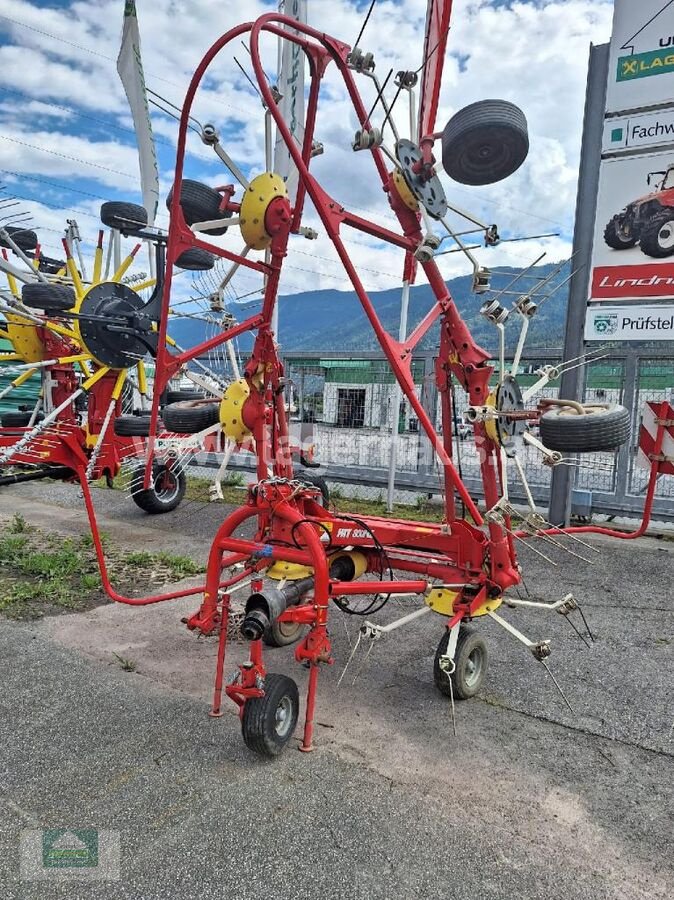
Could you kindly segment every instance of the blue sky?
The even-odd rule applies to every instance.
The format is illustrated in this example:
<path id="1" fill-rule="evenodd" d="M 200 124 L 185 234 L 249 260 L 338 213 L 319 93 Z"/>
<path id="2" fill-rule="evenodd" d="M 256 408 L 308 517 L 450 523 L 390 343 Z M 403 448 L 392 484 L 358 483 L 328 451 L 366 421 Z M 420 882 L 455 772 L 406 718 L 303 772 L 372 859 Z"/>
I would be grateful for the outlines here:
<path id="1" fill-rule="evenodd" d="M 100 203 L 107 199 L 140 200 L 138 169 L 131 121 L 115 66 L 121 33 L 124 0 L 61 0 L 49 3 L 3 0 L 0 22 L 0 180 L 32 214 L 47 254 L 57 255 L 66 218 L 77 218 L 83 237 L 95 241 Z M 529 160 L 511 180 L 475 191 L 444 181 L 453 202 L 499 224 L 503 234 L 519 235 L 559 230 L 562 238 L 505 245 L 489 256 L 488 264 L 525 264 L 546 249 L 551 260 L 568 256 L 572 225 L 588 44 L 608 39 L 612 6 L 608 0 L 568 0 L 506 3 L 500 0 L 455 0 L 441 104 L 440 123 L 465 103 L 496 95 L 520 104 L 529 119 L 532 146 Z M 199 0 L 137 1 L 147 85 L 180 106 L 193 69 L 218 32 L 275 6 L 263 0 L 241 0 L 236 4 Z M 317 131 L 327 150 L 316 162 L 316 174 L 334 196 L 383 222 L 389 214 L 367 162 L 350 151 L 354 121 L 342 87 L 329 76 Z M 214 120 L 233 156 L 250 172 L 261 171 L 263 122 L 257 98 L 229 57 L 216 67 L 197 101 L 194 113 L 203 121 Z M 420 64 L 426 0 L 379 0 L 361 45 L 375 52 L 378 74 Z M 300 244 L 286 274 L 286 291 L 347 286 L 328 240 Z M 349 42 L 354 40 L 369 2 L 362 0 L 309 0 L 310 22 Z M 369 288 L 389 288 L 399 282 L 399 259 L 391 250 L 361 236 L 350 248 Z M 176 123 L 169 117 L 153 112 L 163 196 L 170 186 L 175 160 Z M 216 186 L 231 180 L 212 153 L 196 140 L 191 143 L 185 174 Z M 446 278 L 467 270 L 459 254 L 442 259 Z M 254 285 L 247 274 L 235 288 L 240 295 Z M 276 49 L 270 45 L 266 68 L 273 73 Z M 399 128 L 405 128 L 405 109 L 397 112 Z M 166 210 L 162 203 L 158 224 L 167 225 Z M 235 54 L 245 66 L 247 53 L 239 47 Z M 363 89 L 366 98 L 374 96 L 368 84 Z"/>

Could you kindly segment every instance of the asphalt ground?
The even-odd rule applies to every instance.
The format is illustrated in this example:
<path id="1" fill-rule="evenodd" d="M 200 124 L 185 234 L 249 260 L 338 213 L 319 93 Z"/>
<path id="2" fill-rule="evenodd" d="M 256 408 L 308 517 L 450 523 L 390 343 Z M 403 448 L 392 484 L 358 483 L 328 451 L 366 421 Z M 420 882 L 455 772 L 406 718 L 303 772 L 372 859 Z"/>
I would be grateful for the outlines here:
<path id="1" fill-rule="evenodd" d="M 551 546 L 555 568 L 524 546 L 520 555 L 530 595 L 554 599 L 571 590 L 581 603 L 597 641 L 588 650 L 559 614 L 506 610 L 502 614 L 533 639 L 552 639 L 550 665 L 574 710 L 567 709 L 551 678 L 522 645 L 491 622 L 479 624 L 491 650 L 489 678 L 479 698 L 456 705 L 457 736 L 453 736 L 449 704 L 432 683 L 432 660 L 443 623 L 431 614 L 379 641 L 366 658 L 360 647 L 340 687 L 336 686 L 358 626 L 334 610 L 332 636 L 337 664 L 320 672 L 315 753 L 300 754 L 291 746 L 272 763 L 252 756 L 243 743 L 232 703 L 221 720 L 207 717 L 215 654 L 214 641 L 189 634 L 178 620 L 197 606 L 193 599 L 134 609 L 113 604 L 32 623 L 2 622 L 0 717 L 0 873 L 3 898 L 328 898 L 538 898 L 648 900 L 674 896 L 674 676 L 674 606 L 670 592 L 674 544 L 652 540 L 621 542 L 592 538 L 593 551 L 565 542 L 592 560 L 592 566 Z M 20 881 L 17 844 L 23 828 L 100 827 L 120 832 L 121 881 L 95 884 Z M 104 528 L 113 541 L 137 548 L 164 549 L 203 559 L 224 507 L 186 503 L 169 516 L 146 517 L 121 493 L 96 494 Z M 87 530 L 77 491 L 69 486 L 34 484 L 2 489 L 0 517 L 19 511 L 30 522 L 66 534 Z M 268 667 L 296 678 L 303 692 L 306 675 L 287 648 L 269 652 Z M 388 622 L 410 609 L 388 605 L 376 619 Z M 122 672 L 113 653 L 135 660 L 137 672 Z M 228 671 L 243 657 L 244 646 L 230 647 Z"/>

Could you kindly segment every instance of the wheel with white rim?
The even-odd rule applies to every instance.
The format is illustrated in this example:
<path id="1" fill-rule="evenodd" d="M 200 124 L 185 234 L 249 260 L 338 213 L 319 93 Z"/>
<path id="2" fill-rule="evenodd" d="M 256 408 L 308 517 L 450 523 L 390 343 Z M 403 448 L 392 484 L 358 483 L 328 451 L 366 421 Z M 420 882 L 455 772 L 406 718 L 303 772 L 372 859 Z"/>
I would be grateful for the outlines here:
<path id="1" fill-rule="evenodd" d="M 247 748 L 262 756 L 271 757 L 277 756 L 282 752 L 294 733 L 299 715 L 299 692 L 294 680 L 284 675 L 269 673 L 264 680 L 264 696 L 249 699 L 245 702 L 242 718 L 242 735 Z"/>
<path id="2" fill-rule="evenodd" d="M 440 660 L 446 655 L 451 631 L 446 631 L 438 645 L 434 661 L 434 680 L 437 687 L 445 696 L 452 696 L 456 700 L 469 699 L 477 694 L 482 686 L 486 677 L 488 666 L 488 655 L 487 646 L 482 636 L 467 626 L 461 626 L 454 655 L 454 670 L 448 672 L 441 667 Z"/>
<path id="3" fill-rule="evenodd" d="M 674 254 L 674 208 L 659 213 L 644 225 L 641 232 L 640 243 L 641 250 L 645 255 L 655 258 L 664 258 Z"/>

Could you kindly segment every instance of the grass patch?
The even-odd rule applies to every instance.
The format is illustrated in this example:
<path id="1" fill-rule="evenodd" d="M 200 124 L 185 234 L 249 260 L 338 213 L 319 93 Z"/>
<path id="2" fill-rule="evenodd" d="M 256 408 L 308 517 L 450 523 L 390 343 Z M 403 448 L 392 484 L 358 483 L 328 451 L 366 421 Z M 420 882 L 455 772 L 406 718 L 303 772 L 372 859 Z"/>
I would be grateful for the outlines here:
<path id="1" fill-rule="evenodd" d="M 114 656 L 119 663 L 123 671 L 130 672 L 135 672 L 137 668 L 137 664 L 132 660 L 121 656 L 113 651 L 112 655 Z"/>
<path id="2" fill-rule="evenodd" d="M 106 602 L 91 535 L 71 537 L 48 533 L 28 524 L 19 514 L 0 525 L 0 612 L 12 618 L 31 619 L 68 610 L 81 611 Z M 166 552 L 124 551 L 114 547 L 108 537 L 108 566 L 117 588 L 124 594 L 151 593 L 158 587 L 204 571 L 204 567 L 189 557 Z"/>

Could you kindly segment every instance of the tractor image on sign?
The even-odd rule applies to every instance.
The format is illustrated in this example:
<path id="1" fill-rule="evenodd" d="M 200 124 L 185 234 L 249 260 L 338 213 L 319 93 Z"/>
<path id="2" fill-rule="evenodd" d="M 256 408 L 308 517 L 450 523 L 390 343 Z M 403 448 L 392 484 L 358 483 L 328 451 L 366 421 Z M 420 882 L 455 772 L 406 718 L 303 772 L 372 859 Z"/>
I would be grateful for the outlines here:
<path id="1" fill-rule="evenodd" d="M 647 180 L 655 189 L 650 193 L 633 201 L 607 223 L 604 233 L 604 240 L 609 247 L 616 250 L 628 250 L 638 243 L 642 252 L 651 258 L 665 258 L 674 254 L 674 162 L 663 171 L 649 173 Z"/>

